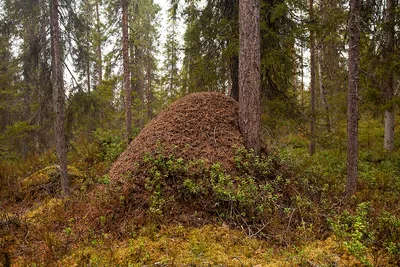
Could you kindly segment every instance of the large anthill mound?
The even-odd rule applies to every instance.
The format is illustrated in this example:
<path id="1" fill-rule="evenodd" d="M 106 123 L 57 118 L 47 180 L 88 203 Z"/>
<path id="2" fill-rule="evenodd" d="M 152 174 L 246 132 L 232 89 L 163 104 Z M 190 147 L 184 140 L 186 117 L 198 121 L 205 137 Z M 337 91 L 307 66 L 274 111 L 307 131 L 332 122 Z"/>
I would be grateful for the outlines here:
<path id="1" fill-rule="evenodd" d="M 237 102 L 221 93 L 211 92 L 204 92 L 190 94 L 176 101 L 149 123 L 133 141 L 129 145 L 113 165 L 110 171 L 110 178 L 113 180 L 118 180 L 128 174 L 136 171 L 135 169 L 143 159 L 146 154 L 162 153 L 166 156 L 173 155 L 177 158 L 181 158 L 186 161 L 201 159 L 208 165 L 218 162 L 226 169 L 232 168 L 232 159 L 238 146 L 242 145 L 243 141 L 238 126 L 238 106 Z"/>

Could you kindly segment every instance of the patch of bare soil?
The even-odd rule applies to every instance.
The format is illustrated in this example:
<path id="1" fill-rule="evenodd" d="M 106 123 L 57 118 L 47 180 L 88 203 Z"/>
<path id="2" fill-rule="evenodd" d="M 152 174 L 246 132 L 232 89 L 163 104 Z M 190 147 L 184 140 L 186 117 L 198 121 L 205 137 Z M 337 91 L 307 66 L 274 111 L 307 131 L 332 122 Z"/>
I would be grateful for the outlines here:
<path id="1" fill-rule="evenodd" d="M 238 105 L 235 100 L 221 93 L 213 92 L 203 92 L 190 94 L 174 102 L 147 125 L 140 133 L 128 146 L 111 168 L 109 173 L 111 180 L 120 181 L 125 176 L 135 172 L 146 154 L 162 153 L 166 156 L 173 155 L 177 158 L 183 158 L 185 161 L 203 159 L 207 165 L 219 162 L 227 171 L 233 167 L 233 157 L 238 146 L 243 146 L 243 138 L 239 130 L 238 121 Z"/>

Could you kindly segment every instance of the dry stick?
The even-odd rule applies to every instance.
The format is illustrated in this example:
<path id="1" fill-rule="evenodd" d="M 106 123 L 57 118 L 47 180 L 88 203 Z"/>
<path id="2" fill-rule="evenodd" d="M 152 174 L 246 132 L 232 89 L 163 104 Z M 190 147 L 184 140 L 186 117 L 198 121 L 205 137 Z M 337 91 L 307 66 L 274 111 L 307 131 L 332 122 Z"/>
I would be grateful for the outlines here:
<path id="1" fill-rule="evenodd" d="M 261 232 L 263 230 L 264 230 L 267 225 L 268 224 L 263 223 L 265 224 L 256 232 L 249 237 L 251 238 L 255 236 Z"/>
<path id="2" fill-rule="evenodd" d="M 287 227 L 286 231 L 288 231 L 288 229 L 289 229 L 293 214 L 294 214 L 295 209 L 293 209 L 293 211 L 291 213 Z"/>
<path id="3" fill-rule="evenodd" d="M 248 229 L 248 234 L 246 235 L 250 236 L 254 234 L 253 233 L 250 227 L 244 219 L 243 216 L 240 216 L 243 222 L 244 222 Z M 243 227 L 242 228 L 243 230 Z"/>

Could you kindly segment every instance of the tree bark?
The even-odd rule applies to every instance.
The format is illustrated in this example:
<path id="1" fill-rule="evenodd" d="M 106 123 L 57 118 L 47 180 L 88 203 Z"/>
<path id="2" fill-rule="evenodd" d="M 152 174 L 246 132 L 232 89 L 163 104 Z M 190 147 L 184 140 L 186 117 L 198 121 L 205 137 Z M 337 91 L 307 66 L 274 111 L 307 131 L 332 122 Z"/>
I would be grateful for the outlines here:
<path id="1" fill-rule="evenodd" d="M 327 132 L 331 133 L 331 126 L 329 112 L 329 106 L 327 100 L 327 93 L 324 84 L 324 80 L 323 78 L 324 76 L 322 64 L 323 64 L 323 60 L 322 49 L 317 50 L 318 56 L 318 75 L 319 79 L 320 95 L 321 105 L 324 110 L 325 114 L 324 114 Z"/>
<path id="2" fill-rule="evenodd" d="M 239 0 L 224 0 L 224 15 L 228 20 L 232 26 L 230 34 L 232 39 L 229 39 L 228 38 L 228 42 L 232 42 L 232 40 L 237 38 L 237 28 L 238 4 Z M 238 53 L 234 53 L 234 54 L 230 56 L 230 69 L 231 87 L 230 96 L 237 101 L 239 101 L 239 63 L 239 57 Z"/>
<path id="3" fill-rule="evenodd" d="M 385 31 L 386 37 L 386 44 L 384 50 L 384 60 L 389 63 L 389 67 L 385 69 L 387 69 L 386 75 L 384 83 L 384 92 L 385 102 L 388 107 L 385 109 L 384 120 L 384 149 L 391 151 L 394 150 L 394 134 L 395 122 L 394 107 L 391 101 L 394 95 L 394 83 L 392 63 L 392 59 L 394 51 L 394 38 L 395 30 L 394 15 L 395 9 L 394 0 L 387 0 L 386 15 Z"/>
<path id="4" fill-rule="evenodd" d="M 96 21 L 97 41 L 96 45 L 97 43 L 97 65 L 98 79 L 97 84 L 100 84 L 103 79 L 102 60 L 102 48 L 101 50 L 102 41 L 101 26 L 99 8 L 99 1 L 101 0 L 97 0 L 95 4 L 96 6 Z"/>
<path id="5" fill-rule="evenodd" d="M 31 106 L 35 101 L 34 97 L 35 91 L 39 89 L 37 85 L 38 77 L 38 67 L 40 54 L 39 27 L 40 21 L 33 20 L 40 15 L 41 11 L 32 8 L 39 5 L 39 0 L 32 0 L 24 7 L 28 10 L 32 10 L 28 13 L 33 17 L 27 16 L 23 19 L 23 24 L 24 33 L 23 37 L 25 45 L 24 51 L 22 56 L 23 74 L 25 86 L 24 99 L 24 110 L 23 119 L 30 124 L 32 120 L 32 110 Z M 31 140 L 33 140 L 32 136 L 36 136 L 34 132 L 30 132 L 28 135 L 20 140 L 22 144 L 22 154 L 24 159 L 26 159 L 31 149 Z"/>
<path id="6" fill-rule="evenodd" d="M 123 85 L 125 93 L 125 112 L 126 134 L 126 139 L 129 144 L 132 140 L 132 114 L 131 110 L 132 104 L 132 96 L 130 80 L 129 56 L 128 33 L 128 0 L 123 0 L 122 3 L 122 46 L 123 68 Z"/>
<path id="7" fill-rule="evenodd" d="M 310 125 L 310 138 L 309 151 L 312 156 L 315 152 L 315 133 L 316 123 L 315 108 L 316 104 L 315 83 L 315 32 L 313 28 L 314 27 L 313 22 L 314 18 L 313 11 L 313 0 L 309 0 L 309 19 L 311 24 L 310 31 L 310 84 L 311 104 L 311 108 L 310 112 L 311 116 Z"/>
<path id="8" fill-rule="evenodd" d="M 153 94 L 151 90 L 151 85 L 152 81 L 151 79 L 152 75 L 150 65 L 150 60 L 148 60 L 147 65 L 147 72 L 146 70 L 147 78 L 147 84 L 146 88 L 147 90 L 146 94 L 147 106 L 147 118 L 149 122 L 152 119 L 153 115 L 152 102 L 153 98 Z"/>
<path id="9" fill-rule="evenodd" d="M 24 113 L 23 117 L 25 121 L 28 121 L 31 113 L 30 105 L 31 103 L 31 83 L 30 79 L 29 74 L 25 73 L 24 69 L 24 73 L 26 85 L 25 89 L 23 103 L 24 101 Z M 23 159 L 27 159 L 29 150 L 29 145 L 28 147 L 29 141 L 29 135 L 26 137 L 22 138 L 21 143 L 21 147 Z"/>
<path id="10" fill-rule="evenodd" d="M 300 54 L 301 66 L 301 96 L 300 94 L 301 100 L 301 107 L 304 107 L 304 58 L 303 43 L 301 43 L 300 51 L 301 55 Z"/>
<path id="11" fill-rule="evenodd" d="M 86 64 L 86 72 L 87 78 L 86 76 L 87 82 L 87 92 L 90 93 L 91 91 L 91 69 L 90 67 L 91 61 L 88 56 Z M 86 42 L 86 46 L 89 50 L 90 45 L 89 42 L 89 33 L 87 30 Z"/>
<path id="12" fill-rule="evenodd" d="M 347 198 L 356 193 L 358 181 L 358 95 L 359 73 L 359 60 L 360 20 L 360 0 L 350 0 L 349 29 L 349 47 L 348 70 L 349 72 L 347 105 L 348 103 L 348 123 L 347 127 L 348 137 L 347 168 L 346 193 Z"/>
<path id="13" fill-rule="evenodd" d="M 245 145 L 248 150 L 252 149 L 259 156 L 261 148 L 261 88 L 260 65 L 260 0 L 241 0 L 239 4 L 239 65 L 239 126 L 245 140 Z"/>
<path id="14" fill-rule="evenodd" d="M 69 195 L 69 184 L 67 166 L 67 152 L 65 128 L 65 97 L 63 75 L 63 61 L 61 43 L 61 31 L 59 25 L 59 4 L 58 0 L 51 0 L 51 33 L 52 55 L 52 81 L 53 93 L 54 109 L 56 117 L 55 120 L 55 127 L 56 149 L 60 164 L 61 184 L 62 193 L 64 196 Z"/>
<path id="15" fill-rule="evenodd" d="M 230 96 L 237 101 L 239 101 L 239 85 L 238 76 L 239 62 L 239 58 L 237 55 L 233 55 L 230 60 L 230 69 L 231 79 L 232 83 Z"/>

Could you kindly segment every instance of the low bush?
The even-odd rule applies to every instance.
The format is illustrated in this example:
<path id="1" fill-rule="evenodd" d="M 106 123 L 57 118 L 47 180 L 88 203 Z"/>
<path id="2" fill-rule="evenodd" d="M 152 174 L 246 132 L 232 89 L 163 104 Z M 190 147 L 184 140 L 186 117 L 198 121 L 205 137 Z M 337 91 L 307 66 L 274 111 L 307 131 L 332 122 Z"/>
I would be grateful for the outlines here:
<path id="1" fill-rule="evenodd" d="M 124 196 L 125 204 L 130 210 L 132 203 L 144 203 L 137 200 L 139 192 L 145 192 L 149 218 L 167 219 L 176 215 L 187 212 L 202 214 L 211 218 L 216 215 L 218 219 L 236 227 L 245 229 L 249 235 L 263 236 L 287 245 L 299 241 L 298 231 L 303 232 L 303 237 L 307 235 L 309 239 L 325 234 L 328 226 L 324 217 L 331 212 L 332 202 L 329 196 L 327 181 L 320 179 L 311 169 L 307 172 L 300 172 L 298 168 L 304 161 L 294 161 L 286 150 L 271 149 L 260 156 L 256 156 L 242 148 L 239 148 L 234 159 L 234 170 L 226 171 L 220 163 L 215 163 L 208 167 L 203 160 L 186 161 L 173 155 L 164 155 L 161 149 L 153 154 L 147 154 L 137 169 L 137 173 L 133 173 L 125 179 L 128 191 Z"/>

